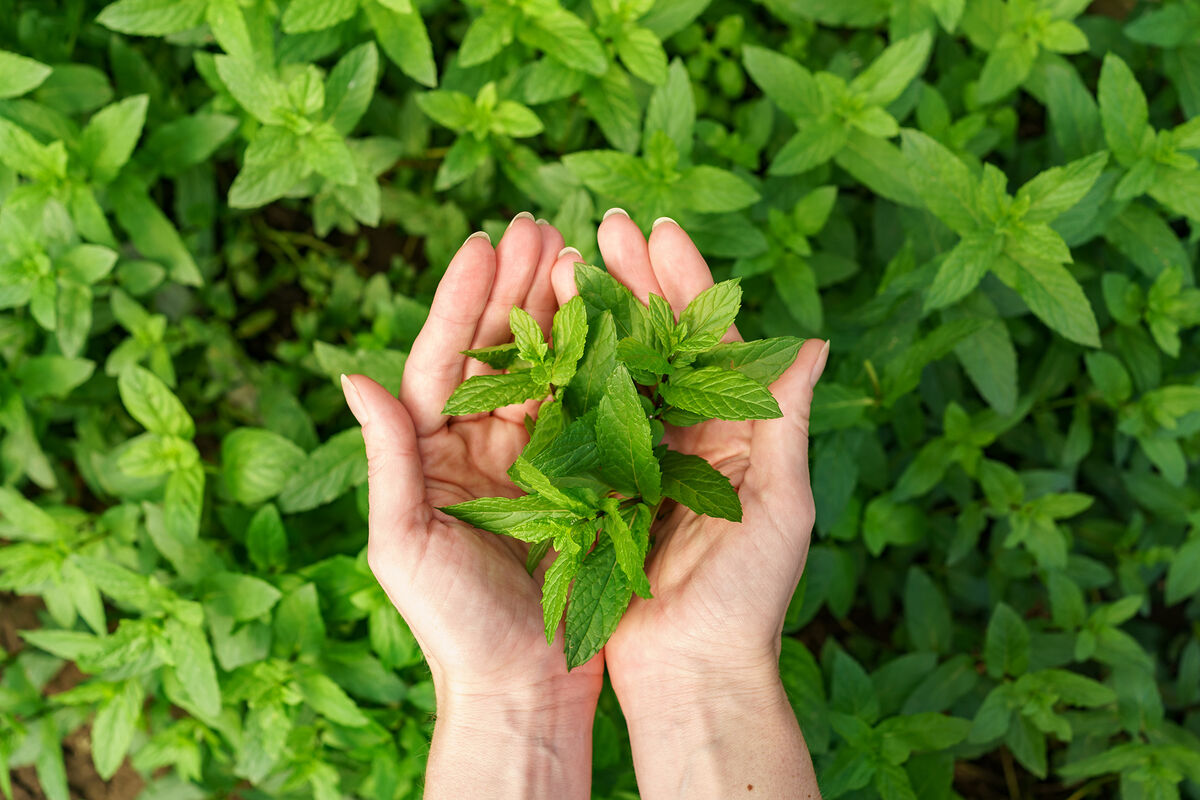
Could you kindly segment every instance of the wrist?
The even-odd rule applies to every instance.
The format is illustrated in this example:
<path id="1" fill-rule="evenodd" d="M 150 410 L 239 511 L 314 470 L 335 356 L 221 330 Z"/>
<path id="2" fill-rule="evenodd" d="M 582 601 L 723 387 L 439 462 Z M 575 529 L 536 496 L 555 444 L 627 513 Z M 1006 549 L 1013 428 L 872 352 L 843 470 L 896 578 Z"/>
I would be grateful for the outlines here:
<path id="1" fill-rule="evenodd" d="M 752 714 L 787 703 L 776 658 L 761 657 L 718 666 L 701 662 L 681 663 L 640 670 L 636 673 L 611 675 L 612 682 L 625 716 L 631 726 L 660 725 L 664 727 L 681 725 L 703 724 L 705 718 L 717 714 Z"/>

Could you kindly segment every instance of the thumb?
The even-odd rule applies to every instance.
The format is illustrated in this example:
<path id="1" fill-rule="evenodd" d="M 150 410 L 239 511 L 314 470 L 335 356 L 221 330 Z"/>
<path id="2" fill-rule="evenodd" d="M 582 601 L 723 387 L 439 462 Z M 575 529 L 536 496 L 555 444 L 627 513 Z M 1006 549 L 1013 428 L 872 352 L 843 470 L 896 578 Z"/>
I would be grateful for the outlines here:
<path id="1" fill-rule="evenodd" d="M 812 502 L 808 463 L 808 428 L 814 386 L 823 372 L 829 353 L 829 342 L 810 338 L 802 347 L 795 361 L 770 387 L 780 406 L 783 416 L 773 420 L 758 420 L 754 424 L 751 446 L 751 459 L 753 478 L 752 484 L 757 493 L 774 502 L 781 496 L 807 505 L 807 514 L 811 515 Z M 768 485 L 786 486 L 783 492 L 766 492 Z M 787 509 L 783 518 L 806 509 Z"/>
<path id="2" fill-rule="evenodd" d="M 417 536 L 423 536 L 431 514 L 426 502 L 424 476 L 413 423 L 405 406 L 380 384 L 362 375 L 341 376 L 341 382 L 348 406 L 362 427 L 368 463 L 369 495 L 369 527 L 368 560 L 376 574 L 380 565 L 393 562 L 398 553 Z"/>

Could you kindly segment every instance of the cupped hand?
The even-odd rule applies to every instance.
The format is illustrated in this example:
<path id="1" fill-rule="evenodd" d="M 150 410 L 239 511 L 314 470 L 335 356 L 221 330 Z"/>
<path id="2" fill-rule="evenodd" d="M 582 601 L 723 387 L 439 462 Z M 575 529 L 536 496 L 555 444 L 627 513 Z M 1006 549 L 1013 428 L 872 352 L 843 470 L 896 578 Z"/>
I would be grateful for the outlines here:
<path id="1" fill-rule="evenodd" d="M 548 331 L 556 303 L 549 275 L 564 241 L 552 226 L 519 214 L 494 249 L 482 233 L 469 238 L 455 255 L 439 285 L 425 323 L 406 362 L 399 400 L 371 379 L 356 374 L 342 382 L 349 406 L 362 426 L 369 464 L 369 563 L 374 574 L 412 630 L 430 665 L 441 704 L 446 697 L 514 696 L 535 690 L 538 703 L 574 702 L 593 705 L 601 684 L 602 658 L 567 673 L 560 634 L 553 647 L 546 646 L 540 603 L 545 562 L 531 577 L 524 569 L 528 545 L 469 527 L 436 509 L 482 496 L 520 495 L 505 473 L 528 440 L 523 415 L 536 412 L 536 402 L 467 417 L 448 418 L 441 412 L 452 391 L 467 377 L 489 370 L 460 352 L 509 341 L 508 313 L 515 304 L 524 308 Z"/>
<path id="2" fill-rule="evenodd" d="M 648 686 L 665 684 L 678 687 L 690 681 L 724 681 L 732 688 L 751 676 L 776 675 L 783 618 L 804 566 L 814 517 L 807 453 L 807 429 L 813 386 L 824 367 L 829 345 L 821 340 L 808 340 L 791 367 L 770 387 L 784 414 L 780 419 L 743 422 L 711 421 L 687 428 L 667 428 L 666 441 L 672 449 L 704 457 L 731 480 L 744 506 L 741 523 L 700 515 L 676 504 L 656 521 L 647 567 L 653 599 L 635 598 L 603 651 L 611 679 L 625 707 L 627 697 Z M 648 240 L 624 213 L 612 213 L 602 223 L 597 237 L 606 268 L 645 304 L 649 292 L 665 297 L 677 314 L 699 293 L 714 283 L 711 273 L 689 236 L 672 220 L 657 223 Z M 563 304 L 574 294 L 573 257 L 566 256 L 553 266 L 552 278 L 558 301 Z M 731 329 L 725 341 L 740 340 L 736 329 Z"/>

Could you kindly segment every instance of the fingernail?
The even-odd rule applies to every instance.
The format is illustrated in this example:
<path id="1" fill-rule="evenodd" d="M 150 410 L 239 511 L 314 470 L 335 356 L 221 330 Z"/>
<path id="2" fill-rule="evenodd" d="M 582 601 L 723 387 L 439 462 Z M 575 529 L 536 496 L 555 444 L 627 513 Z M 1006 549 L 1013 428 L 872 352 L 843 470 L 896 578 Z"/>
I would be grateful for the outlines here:
<path id="1" fill-rule="evenodd" d="M 487 232 L 482 230 L 474 233 L 467 237 L 466 241 L 470 241 L 474 239 L 484 239 L 490 243 L 490 237 Z"/>
<path id="2" fill-rule="evenodd" d="M 523 219 L 527 219 L 534 222 L 534 218 L 531 212 L 523 211 L 516 214 L 512 219 L 509 224 L 509 228 L 518 220 Z"/>
<path id="3" fill-rule="evenodd" d="M 678 226 L 678 223 L 670 217 L 663 216 L 656 219 L 652 224 L 652 230 L 656 229 L 661 224 L 669 222 Z"/>
<path id="4" fill-rule="evenodd" d="M 582 260 L 582 255 L 575 247 L 567 246 L 560 250 L 557 256 L 560 259 L 569 254 L 573 254 L 578 259 Z"/>
<path id="5" fill-rule="evenodd" d="M 628 213 L 623 209 L 618 207 L 614 207 L 607 210 L 602 217 L 602 221 L 614 215 L 621 215 L 629 218 Z"/>
<path id="6" fill-rule="evenodd" d="M 340 379 L 346 401 L 348 406 L 360 425 L 365 425 L 369 420 L 364 403 L 361 395 L 351 379 L 346 374 L 341 374 Z"/>
<path id="7" fill-rule="evenodd" d="M 543 218 L 537 218 L 535 221 L 536 224 L 541 225 L 547 225 L 551 224 L 545 219 Z"/>
<path id="8" fill-rule="evenodd" d="M 830 341 L 826 340 L 813 366 L 810 378 L 810 386 L 815 387 L 823 373 L 828 358 L 830 347 Z"/>

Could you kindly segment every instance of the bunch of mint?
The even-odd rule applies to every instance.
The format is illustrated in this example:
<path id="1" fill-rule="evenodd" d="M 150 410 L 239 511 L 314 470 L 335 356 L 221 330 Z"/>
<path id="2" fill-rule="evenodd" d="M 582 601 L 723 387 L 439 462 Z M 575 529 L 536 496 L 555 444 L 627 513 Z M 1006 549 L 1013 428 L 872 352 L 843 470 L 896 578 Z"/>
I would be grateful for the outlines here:
<path id="1" fill-rule="evenodd" d="M 509 313 L 514 342 L 465 352 L 470 356 L 506 373 L 470 377 L 450 396 L 443 413 L 455 415 L 478 413 L 533 399 L 543 400 L 535 420 L 526 418 L 530 440 L 507 474 L 526 494 L 519 497 L 485 497 L 440 509 L 478 528 L 530 543 L 527 567 L 531 573 L 553 546 L 558 555 L 545 574 L 542 599 L 547 643 L 552 643 L 565 610 L 565 651 L 568 669 L 581 665 L 597 653 L 612 634 L 635 592 L 642 598 L 652 597 L 644 565 L 651 542 L 651 525 L 667 498 L 698 513 L 740 522 L 742 505 L 731 482 L 702 458 L 672 450 L 664 443 L 665 423 L 683 427 L 711 419 L 742 420 L 780 418 L 781 410 L 767 387 L 793 363 L 803 340 L 792 337 L 721 343 L 741 307 L 741 290 L 737 279 L 718 283 L 698 295 L 680 314 L 678 322 L 666 299 L 650 294 L 647 308 L 623 285 L 596 266 L 576 265 L 578 293 L 554 315 L 549 345 L 535 319 L 518 307 Z"/>

